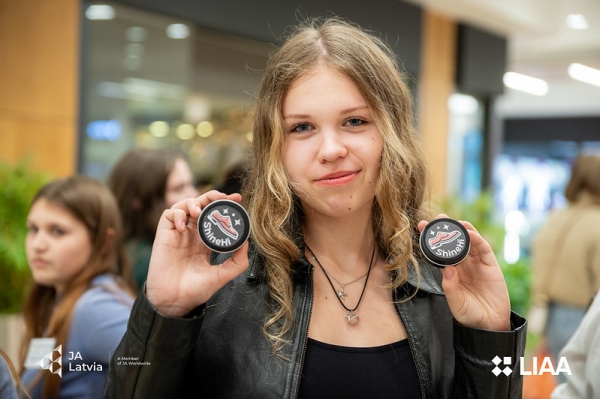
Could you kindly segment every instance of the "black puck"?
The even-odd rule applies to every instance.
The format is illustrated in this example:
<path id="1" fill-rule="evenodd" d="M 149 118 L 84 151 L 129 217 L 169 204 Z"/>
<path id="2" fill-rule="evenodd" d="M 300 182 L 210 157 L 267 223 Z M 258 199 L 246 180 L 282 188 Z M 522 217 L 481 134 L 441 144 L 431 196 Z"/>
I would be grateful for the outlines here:
<path id="1" fill-rule="evenodd" d="M 198 232 L 201 239 L 205 245 L 213 251 L 222 253 L 233 252 L 242 246 L 249 236 L 250 230 L 250 226 L 249 217 L 245 209 L 239 204 L 230 200 L 218 200 L 211 203 L 202 210 L 198 220 Z"/>
<path id="2" fill-rule="evenodd" d="M 421 250 L 429 262 L 435 266 L 440 267 L 453 266 L 461 262 L 468 255 L 470 248 L 470 239 L 466 228 L 456 220 L 448 218 L 440 218 L 432 221 L 425 227 L 421 233 L 419 241 Z"/>

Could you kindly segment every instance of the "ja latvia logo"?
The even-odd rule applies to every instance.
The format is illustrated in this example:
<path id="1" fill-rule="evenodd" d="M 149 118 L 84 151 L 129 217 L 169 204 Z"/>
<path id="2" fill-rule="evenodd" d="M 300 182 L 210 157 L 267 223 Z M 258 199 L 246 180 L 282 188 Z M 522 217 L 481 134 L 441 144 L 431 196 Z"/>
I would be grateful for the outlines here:
<path id="1" fill-rule="evenodd" d="M 53 374 L 58 374 L 62 379 L 62 344 L 61 344 L 43 357 L 37 364 L 43 369 L 49 370 Z"/>

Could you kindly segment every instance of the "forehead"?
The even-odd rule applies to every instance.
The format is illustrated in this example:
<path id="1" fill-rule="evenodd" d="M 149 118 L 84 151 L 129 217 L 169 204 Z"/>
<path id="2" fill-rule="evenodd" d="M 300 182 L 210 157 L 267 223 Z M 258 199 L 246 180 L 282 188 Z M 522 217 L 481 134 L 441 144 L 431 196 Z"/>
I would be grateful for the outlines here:
<path id="1" fill-rule="evenodd" d="M 29 213 L 28 218 L 29 221 L 34 221 L 38 223 L 50 223 L 73 224 L 78 224 L 83 225 L 83 223 L 78 219 L 65 207 L 54 202 L 49 201 L 45 198 L 39 198 L 32 206 Z"/>
<path id="2" fill-rule="evenodd" d="M 295 111 L 299 108 L 314 109 L 316 110 L 325 105 L 329 108 L 365 105 L 366 100 L 356 83 L 348 76 L 334 69 L 324 66 L 320 66 L 310 72 L 302 75 L 290 86 L 283 100 L 282 109 L 284 115 L 292 109 Z"/>

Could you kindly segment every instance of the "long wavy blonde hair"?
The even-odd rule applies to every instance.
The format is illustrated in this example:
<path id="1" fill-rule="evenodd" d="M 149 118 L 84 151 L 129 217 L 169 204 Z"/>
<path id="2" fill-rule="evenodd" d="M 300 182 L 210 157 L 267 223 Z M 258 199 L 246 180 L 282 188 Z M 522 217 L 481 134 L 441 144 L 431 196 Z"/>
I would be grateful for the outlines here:
<path id="1" fill-rule="evenodd" d="M 414 267 L 418 273 L 418 233 L 417 224 L 423 217 L 421 209 L 424 197 L 426 176 L 425 159 L 422 153 L 413 122 L 411 94 L 393 52 L 383 41 L 353 25 L 337 18 L 323 20 L 311 20 L 297 27 L 290 37 L 269 60 L 260 87 L 255 115 L 253 148 L 254 162 L 244 193 L 245 203 L 251 216 L 253 242 L 264 259 L 266 275 L 273 304 L 271 314 L 263 328 L 276 353 L 286 342 L 286 334 L 292 330 L 292 264 L 300 259 L 299 243 L 302 239 L 302 214 L 298 198 L 294 195 L 284 166 L 282 152 L 285 136 L 282 108 L 283 99 L 294 82 L 319 66 L 326 66 L 350 78 L 356 85 L 368 103 L 378 129 L 383 138 L 383 147 L 380 174 L 371 216 L 377 245 L 386 260 L 386 268 L 394 275 L 392 285 L 395 289 L 406 281 L 409 267 Z"/>

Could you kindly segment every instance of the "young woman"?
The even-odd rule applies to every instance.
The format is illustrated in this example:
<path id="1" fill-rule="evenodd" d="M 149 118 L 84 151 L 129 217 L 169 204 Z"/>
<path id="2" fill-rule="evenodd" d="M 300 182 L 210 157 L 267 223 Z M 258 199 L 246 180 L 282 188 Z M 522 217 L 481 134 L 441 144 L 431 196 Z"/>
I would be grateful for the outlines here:
<path id="1" fill-rule="evenodd" d="M 122 244 L 122 228 L 118 207 L 110 190 L 97 181 L 81 176 L 76 176 L 49 183 L 34 196 L 27 220 L 26 252 L 34 283 L 24 306 L 24 313 L 27 329 L 21 347 L 21 380 L 34 398 L 100 398 L 110 359 L 125 330 L 133 301 L 133 287 Z M 36 364 L 44 358 L 45 353 L 31 359 L 37 347 L 37 352 L 56 353 L 50 360 L 56 360 L 59 354 L 63 356 L 49 369 L 40 369 Z M 40 338 L 51 339 L 45 350 L 39 349 Z"/>
<path id="2" fill-rule="evenodd" d="M 580 154 L 575 161 L 570 178 L 565 190 L 565 196 L 569 203 L 567 207 L 552 213 L 545 224 L 536 235 L 532 248 L 533 278 L 533 295 L 537 304 L 547 309 L 547 321 L 543 332 L 551 355 L 558 363 L 559 353 L 575 332 L 582 320 L 586 311 L 600 287 L 600 252 L 598 245 L 600 238 L 600 156 Z M 566 381 L 565 375 L 559 374 L 559 379 L 561 383 Z"/>
<path id="3" fill-rule="evenodd" d="M 167 149 L 157 149 L 135 148 L 125 154 L 112 170 L 107 183 L 116 196 L 122 215 L 125 232 L 125 244 L 128 257 L 133 269 L 133 277 L 136 285 L 140 290 L 146 280 L 152 247 L 159 219 L 162 212 L 181 200 L 197 196 L 198 192 L 194 186 L 193 175 L 187 162 L 175 152 Z"/>
<path id="4" fill-rule="evenodd" d="M 230 256 L 213 257 L 198 239 L 195 223 L 203 207 L 218 199 L 241 201 L 241 196 L 212 192 L 180 202 L 164 213 L 158 227 L 146 288 L 133 307 L 131 324 L 114 356 L 135 356 L 152 365 L 123 367 L 113 363 L 105 391 L 105 398 L 184 397 L 217 398 L 514 398 L 520 396 L 522 381 L 518 373 L 494 375 L 494 357 L 509 358 L 515 368 L 524 349 L 524 320 L 510 311 L 509 297 L 502 273 L 490 247 L 468 222 L 463 222 L 472 240 L 469 256 L 457 266 L 438 270 L 423 262 L 418 246 L 419 231 L 426 225 L 421 209 L 425 188 L 424 160 L 413 125 L 410 95 L 390 49 L 378 39 L 345 22 L 334 19 L 301 27 L 270 59 L 259 91 L 254 128 L 254 162 L 244 195 L 252 226 L 251 241 Z"/>

